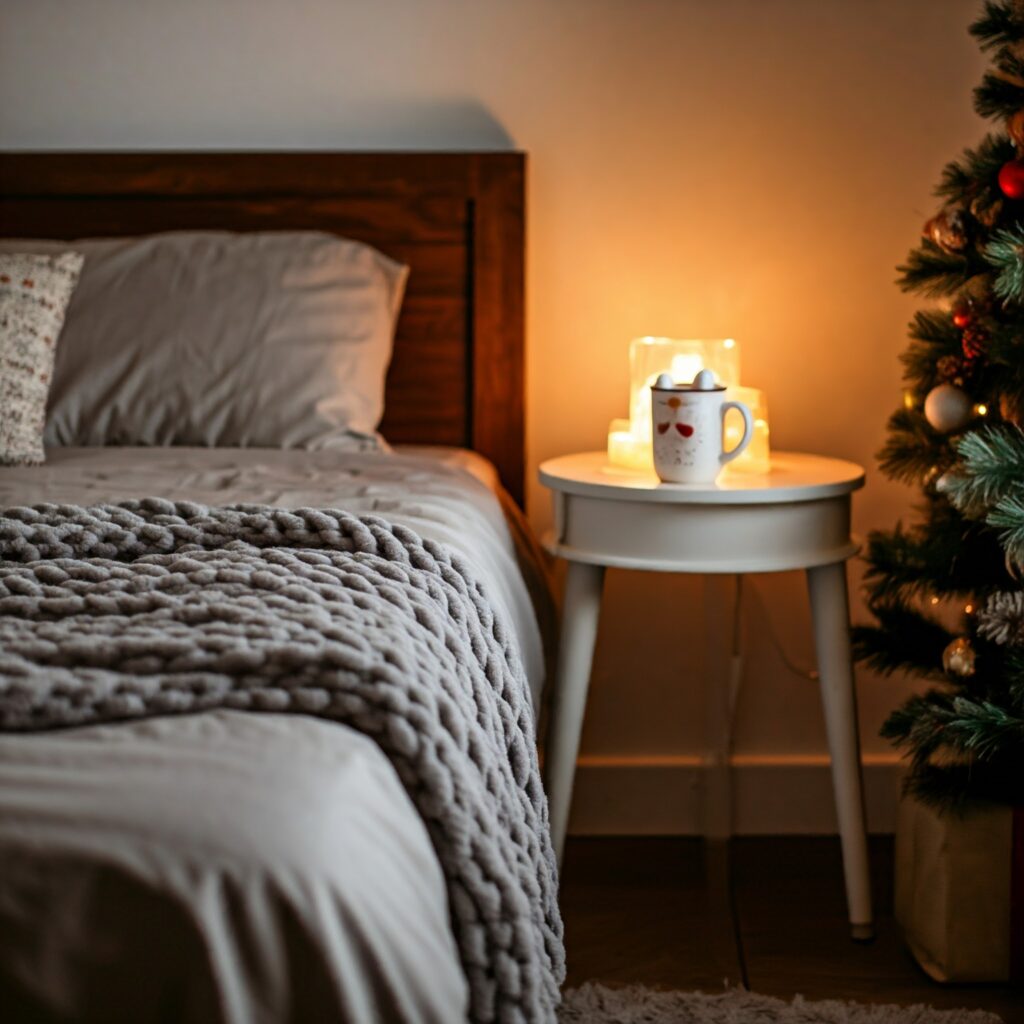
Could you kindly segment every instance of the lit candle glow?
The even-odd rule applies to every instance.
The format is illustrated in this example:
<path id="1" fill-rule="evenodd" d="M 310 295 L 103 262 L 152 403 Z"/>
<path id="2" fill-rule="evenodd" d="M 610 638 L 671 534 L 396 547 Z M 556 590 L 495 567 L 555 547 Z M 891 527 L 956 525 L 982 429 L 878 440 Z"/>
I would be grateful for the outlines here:
<path id="1" fill-rule="evenodd" d="M 612 420 L 608 438 L 608 456 L 611 463 L 628 469 L 653 471 L 653 455 L 650 440 L 639 438 L 632 432 L 630 421 L 623 419 Z"/>
<path id="2" fill-rule="evenodd" d="M 611 464 L 626 469 L 653 472 L 651 397 L 650 387 L 661 373 L 668 372 L 677 383 L 690 383 L 702 369 L 711 369 L 718 383 L 727 386 L 727 398 L 747 403 L 754 415 L 755 431 L 753 439 L 746 451 L 730 464 L 731 469 L 742 472 L 767 472 L 770 468 L 769 430 L 766 401 L 763 392 L 752 388 L 740 387 L 740 352 L 735 339 L 705 340 L 681 340 L 652 337 L 634 339 L 630 347 L 630 420 L 613 420 L 608 434 L 608 459 Z M 731 410 L 725 422 L 725 441 L 727 449 L 734 447 L 742 435 L 742 418 Z"/>

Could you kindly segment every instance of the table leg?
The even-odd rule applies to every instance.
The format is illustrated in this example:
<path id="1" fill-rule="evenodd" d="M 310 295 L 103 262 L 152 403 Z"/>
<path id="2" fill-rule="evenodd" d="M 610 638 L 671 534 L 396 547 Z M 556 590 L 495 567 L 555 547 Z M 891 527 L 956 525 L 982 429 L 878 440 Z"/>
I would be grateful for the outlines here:
<path id="1" fill-rule="evenodd" d="M 601 566 L 569 562 L 566 581 L 557 671 L 554 687 L 544 766 L 544 780 L 549 802 L 550 824 L 553 844 L 559 865 L 562 859 L 570 809 L 576 761 L 586 702 L 594 647 L 596 638 L 605 568 Z"/>
<path id="2" fill-rule="evenodd" d="M 742 675 L 741 623 L 742 577 L 738 575 L 711 574 L 704 577 L 705 632 L 707 644 L 706 679 L 706 729 L 707 743 L 702 781 L 702 808 L 701 831 L 707 841 L 728 840 L 733 835 L 734 792 L 731 760 L 734 742 L 735 712 Z"/>
<path id="3" fill-rule="evenodd" d="M 813 617 L 820 684 L 832 765 L 833 786 L 841 841 L 848 908 L 852 937 L 857 940 L 870 940 L 874 934 L 868 861 L 855 693 L 849 634 L 849 612 L 845 562 L 808 569 L 807 574 Z"/>

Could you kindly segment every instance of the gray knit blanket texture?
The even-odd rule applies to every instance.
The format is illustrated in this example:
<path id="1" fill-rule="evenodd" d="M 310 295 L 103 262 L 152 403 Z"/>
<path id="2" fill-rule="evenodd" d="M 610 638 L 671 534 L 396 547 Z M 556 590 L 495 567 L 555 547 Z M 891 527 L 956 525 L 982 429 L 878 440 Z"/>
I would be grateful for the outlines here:
<path id="1" fill-rule="evenodd" d="M 372 737 L 388 756 L 425 823 L 447 880 L 451 916 L 476 1022 L 553 1022 L 565 969 L 555 865 L 536 753 L 533 713 L 514 638 L 464 561 L 445 547 L 379 518 L 329 510 L 236 506 L 219 508 L 149 499 L 94 507 L 46 505 L 0 511 L 0 728 L 6 731 L 38 730 L 221 708 L 303 713 L 345 723 Z"/>

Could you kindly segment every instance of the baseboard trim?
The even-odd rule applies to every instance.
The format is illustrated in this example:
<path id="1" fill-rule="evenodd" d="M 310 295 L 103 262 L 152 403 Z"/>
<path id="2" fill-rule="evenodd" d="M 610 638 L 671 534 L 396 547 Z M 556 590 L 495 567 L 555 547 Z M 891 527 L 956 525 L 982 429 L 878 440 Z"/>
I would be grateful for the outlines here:
<path id="1" fill-rule="evenodd" d="M 702 787 L 708 770 L 699 758 L 683 756 L 641 756 L 637 757 L 580 757 L 577 770 L 569 832 L 579 835 L 695 835 L 701 833 Z M 740 755 L 732 759 L 733 829 L 736 835 L 805 834 L 834 834 L 837 830 L 832 793 L 830 763 L 825 756 L 762 757 Z M 897 756 L 871 755 L 864 757 L 865 800 L 869 832 L 894 832 L 902 766 Z"/>

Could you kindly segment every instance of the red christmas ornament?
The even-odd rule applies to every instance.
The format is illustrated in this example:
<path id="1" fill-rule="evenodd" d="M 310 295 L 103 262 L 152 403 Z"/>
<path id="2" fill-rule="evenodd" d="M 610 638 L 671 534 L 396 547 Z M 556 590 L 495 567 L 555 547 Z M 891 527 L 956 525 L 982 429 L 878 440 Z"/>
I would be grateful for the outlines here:
<path id="1" fill-rule="evenodd" d="M 966 304 L 959 304 L 952 309 L 952 321 L 955 326 L 962 330 L 970 325 L 973 320 L 973 312 L 970 306 Z"/>
<path id="2" fill-rule="evenodd" d="M 1003 165 L 998 174 L 998 182 L 1001 190 L 1009 199 L 1018 200 L 1024 198 L 1024 160 L 1014 158 Z"/>

